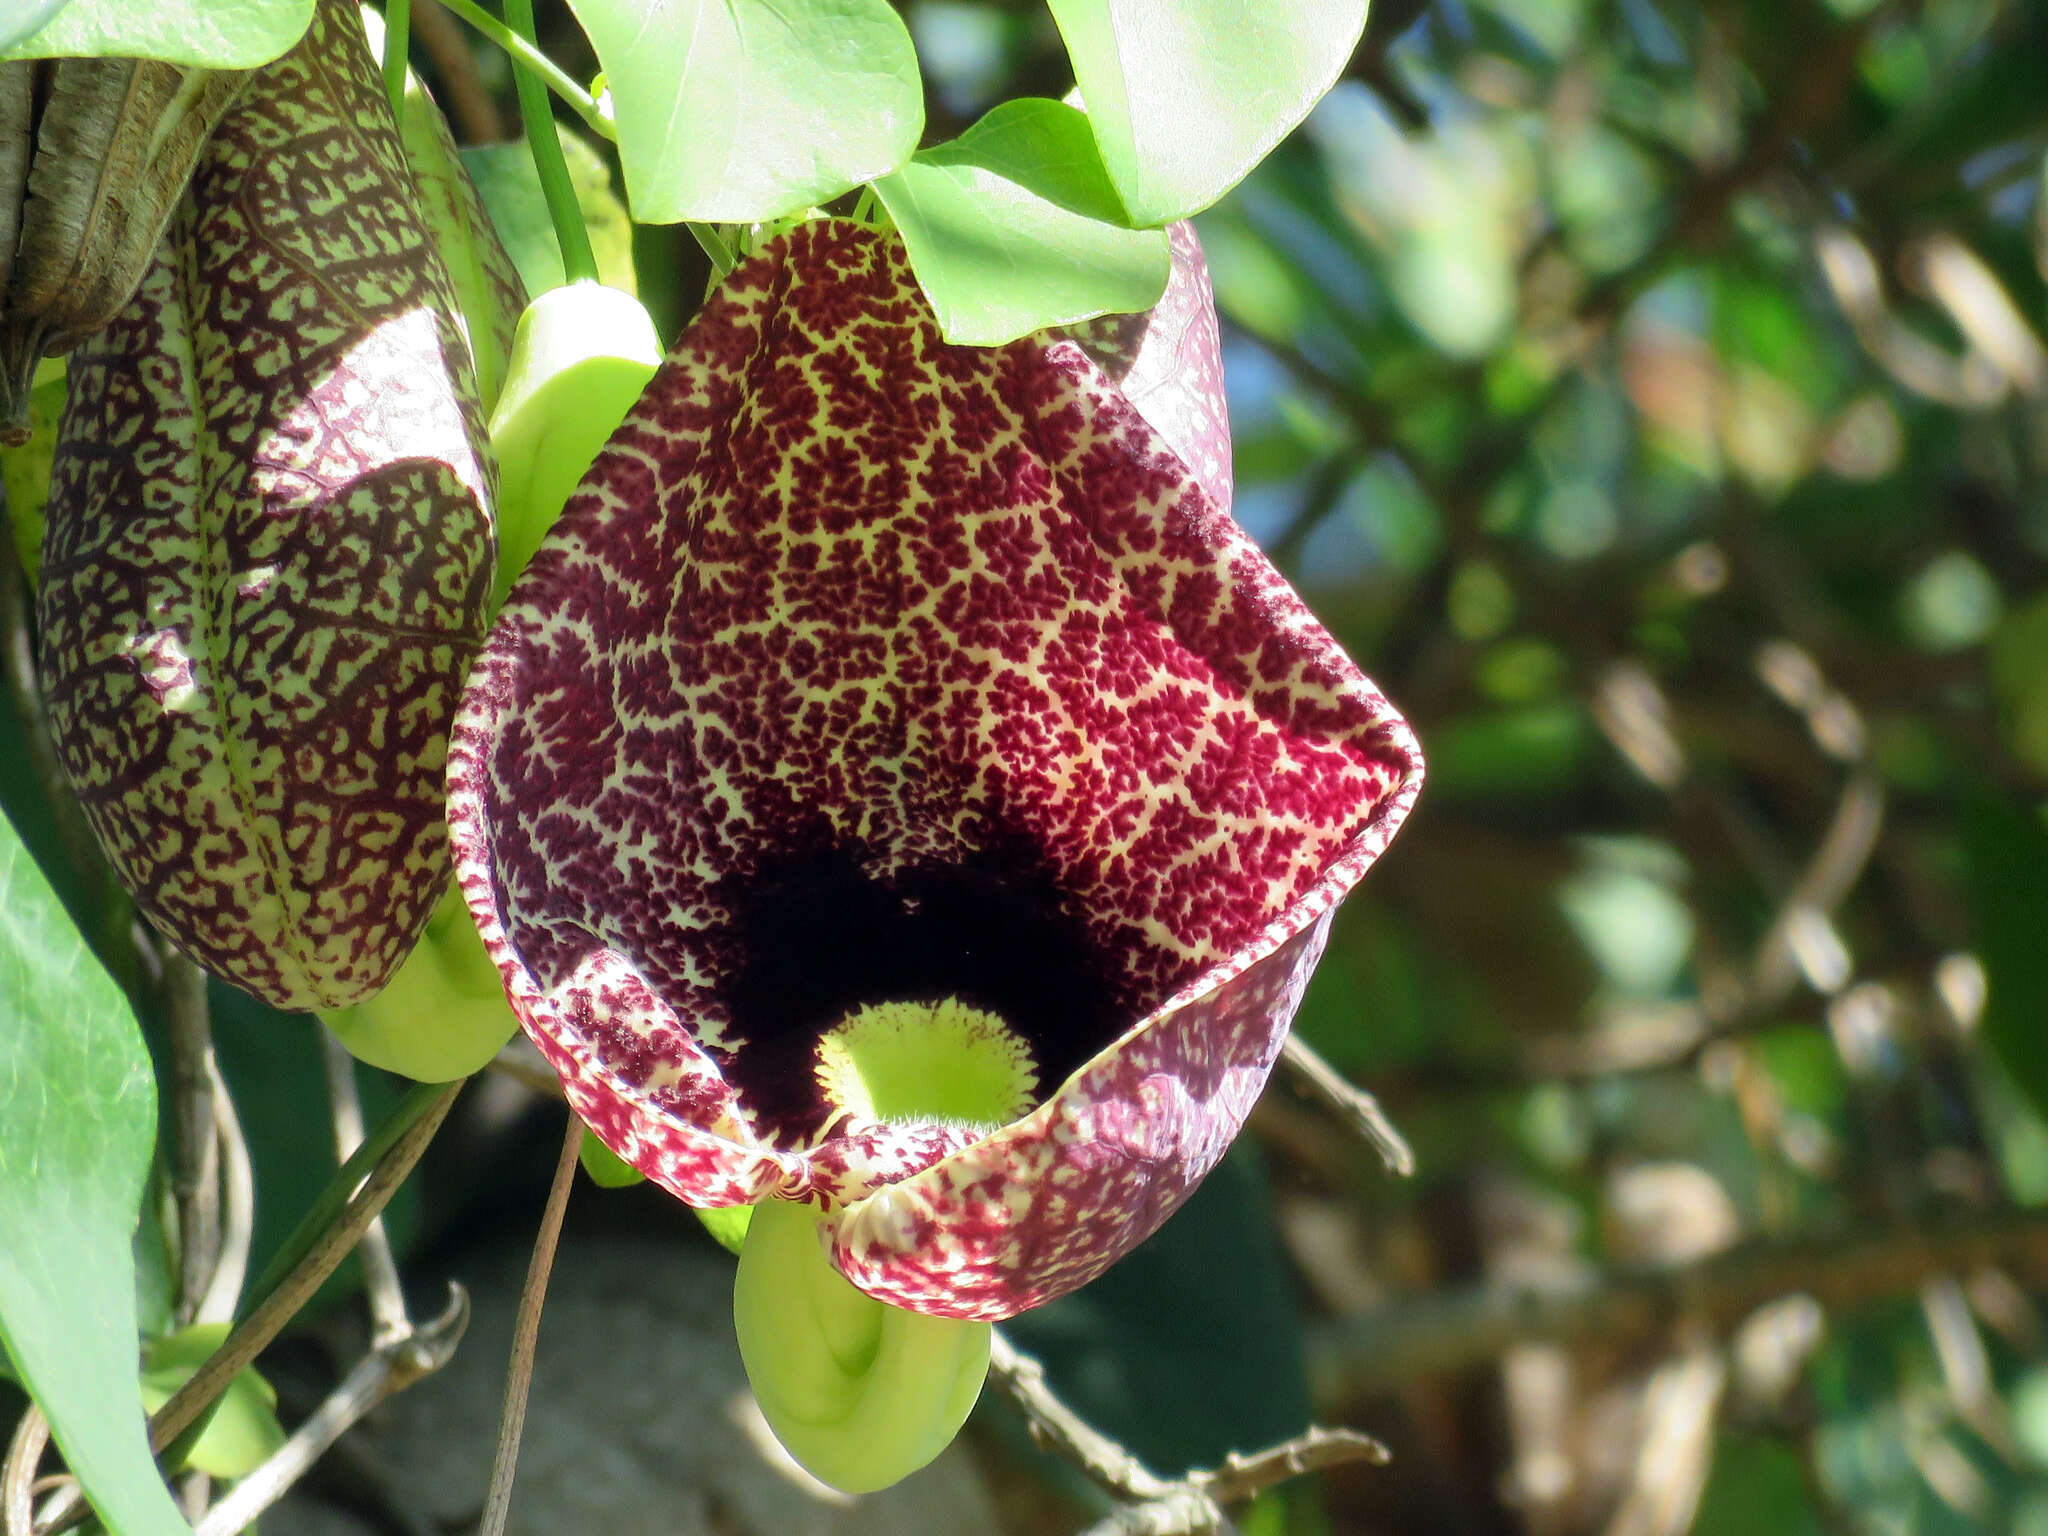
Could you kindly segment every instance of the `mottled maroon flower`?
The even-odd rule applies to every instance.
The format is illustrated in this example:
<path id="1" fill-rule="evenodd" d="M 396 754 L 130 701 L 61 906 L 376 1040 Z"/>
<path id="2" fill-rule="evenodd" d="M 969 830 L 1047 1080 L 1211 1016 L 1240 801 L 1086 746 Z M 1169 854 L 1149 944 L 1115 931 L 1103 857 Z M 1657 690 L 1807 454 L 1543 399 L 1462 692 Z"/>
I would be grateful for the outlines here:
<path id="1" fill-rule="evenodd" d="M 1221 1156 L 1261 1089 L 1325 937 L 1329 912 L 1384 847 L 1412 803 L 1422 769 L 1410 732 L 1226 514 L 1227 486 L 1214 325 L 1191 236 L 1180 237 L 1184 288 L 1203 302 L 1157 338 L 1089 333 L 1165 435 L 1074 338 L 1038 337 L 992 350 L 946 346 L 893 238 L 828 220 L 795 228 L 730 276 L 672 352 L 517 586 L 475 670 L 453 738 L 449 812 L 460 882 L 522 1023 L 562 1075 L 572 1105 L 616 1153 L 691 1204 L 712 1208 L 772 1198 L 820 1203 L 839 1270 L 870 1296 L 939 1317 L 999 1320 L 1078 1287 L 1154 1231 Z M 1029 1057 L 1021 1104 L 994 1130 L 939 1112 L 907 1115 L 833 1091 L 832 1051 L 864 1009 L 945 1003 Z"/>

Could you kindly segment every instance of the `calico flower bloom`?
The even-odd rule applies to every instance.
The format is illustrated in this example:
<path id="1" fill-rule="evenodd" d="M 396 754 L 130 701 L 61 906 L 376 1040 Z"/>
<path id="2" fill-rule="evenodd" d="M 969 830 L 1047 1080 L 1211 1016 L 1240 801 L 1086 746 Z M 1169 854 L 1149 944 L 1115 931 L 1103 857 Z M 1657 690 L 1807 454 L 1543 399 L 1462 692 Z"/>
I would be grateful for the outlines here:
<path id="1" fill-rule="evenodd" d="M 1339 900 L 1385 846 L 1411 805 L 1422 771 L 1411 733 L 1230 519 L 1213 316 L 1192 235 L 1178 234 L 1180 320 L 976 350 L 945 345 L 895 240 L 858 224 L 820 220 L 789 231 L 730 276 L 672 352 L 517 585 L 477 665 L 453 737 L 449 815 L 460 884 L 522 1024 L 560 1073 L 573 1107 L 620 1157 L 696 1207 L 793 1200 L 818 1210 L 835 1268 L 867 1295 L 934 1318 L 999 1320 L 1079 1287 L 1158 1228 L 1223 1154 L 1267 1078 Z"/>

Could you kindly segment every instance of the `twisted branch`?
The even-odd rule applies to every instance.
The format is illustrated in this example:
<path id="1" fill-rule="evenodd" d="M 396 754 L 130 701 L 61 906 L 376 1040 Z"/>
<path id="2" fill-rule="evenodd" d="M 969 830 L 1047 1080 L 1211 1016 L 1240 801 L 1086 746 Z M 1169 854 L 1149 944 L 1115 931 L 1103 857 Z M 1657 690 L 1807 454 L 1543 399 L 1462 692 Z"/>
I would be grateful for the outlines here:
<path id="1" fill-rule="evenodd" d="M 1073 1463 L 1106 1492 L 1129 1503 L 1089 1529 L 1085 1536 L 1197 1536 L 1231 1529 L 1223 1508 L 1305 1473 L 1354 1462 L 1385 1464 L 1389 1453 L 1377 1440 L 1352 1430 L 1313 1427 L 1298 1437 L 1247 1455 L 1232 1453 L 1218 1468 L 1194 1471 L 1177 1480 L 1164 1479 L 1151 1472 L 1133 1453 L 1092 1426 L 1050 1390 L 1041 1364 L 997 1332 L 991 1342 L 990 1380 L 1025 1414 L 1028 1431 L 1037 1446 Z"/>

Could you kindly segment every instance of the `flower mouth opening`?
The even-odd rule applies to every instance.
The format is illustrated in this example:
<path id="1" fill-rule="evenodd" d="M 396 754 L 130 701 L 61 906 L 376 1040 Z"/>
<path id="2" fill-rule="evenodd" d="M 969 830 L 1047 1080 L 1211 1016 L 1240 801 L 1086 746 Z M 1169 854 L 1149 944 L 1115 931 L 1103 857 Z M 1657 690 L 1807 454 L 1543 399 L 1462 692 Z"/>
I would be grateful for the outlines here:
<path id="1" fill-rule="evenodd" d="M 939 1121 L 990 1129 L 1018 1118 L 1119 1034 L 1127 1003 L 1054 874 L 1026 851 L 979 851 L 884 873 L 864 851 L 833 842 L 803 855 L 767 862 L 732 892 L 727 980 L 721 991 L 729 1028 L 722 1070 L 761 1128 L 813 1139 L 854 1124 Z"/>

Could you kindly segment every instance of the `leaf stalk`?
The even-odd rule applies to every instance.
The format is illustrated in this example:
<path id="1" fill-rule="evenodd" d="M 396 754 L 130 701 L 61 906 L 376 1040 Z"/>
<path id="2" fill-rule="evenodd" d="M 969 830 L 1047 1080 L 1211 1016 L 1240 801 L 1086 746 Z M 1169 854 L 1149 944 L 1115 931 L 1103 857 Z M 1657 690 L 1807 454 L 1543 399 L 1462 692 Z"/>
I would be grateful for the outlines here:
<path id="1" fill-rule="evenodd" d="M 526 135 L 561 250 L 565 275 L 569 282 L 598 280 L 597 267 L 542 81 L 521 54 L 513 56 L 515 84 Z M 511 29 L 537 53 L 532 0 L 505 0 L 505 14 Z"/>
<path id="2" fill-rule="evenodd" d="M 616 127 L 600 111 L 596 98 L 550 60 L 539 48 L 471 0 L 441 0 L 441 4 L 520 64 L 531 70 L 553 93 L 575 111 L 591 132 L 609 141 L 617 141 Z"/>
<path id="3" fill-rule="evenodd" d="M 411 25 L 411 0 L 386 0 L 384 48 L 382 62 L 382 77 L 395 120 L 403 121 L 403 101 L 408 63 Z"/>

